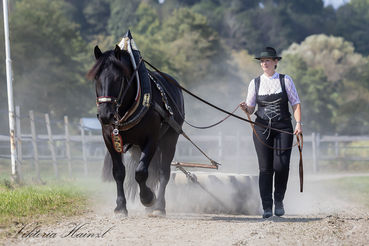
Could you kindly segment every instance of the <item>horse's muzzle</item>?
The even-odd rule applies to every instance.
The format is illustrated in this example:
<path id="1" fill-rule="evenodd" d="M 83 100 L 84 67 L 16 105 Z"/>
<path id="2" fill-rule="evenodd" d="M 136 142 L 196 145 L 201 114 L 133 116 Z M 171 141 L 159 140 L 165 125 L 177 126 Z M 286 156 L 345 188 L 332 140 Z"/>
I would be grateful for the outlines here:
<path id="1" fill-rule="evenodd" d="M 99 119 L 101 123 L 106 124 L 104 125 L 111 124 L 114 122 L 114 117 L 113 117 L 114 115 L 112 114 L 108 114 L 110 115 L 104 116 L 100 115 Z"/>
<path id="2" fill-rule="evenodd" d="M 103 124 L 110 124 L 114 123 L 114 112 L 111 108 L 111 105 L 107 104 L 103 103 L 105 104 L 100 104 L 98 108 L 98 117 L 99 121 Z"/>

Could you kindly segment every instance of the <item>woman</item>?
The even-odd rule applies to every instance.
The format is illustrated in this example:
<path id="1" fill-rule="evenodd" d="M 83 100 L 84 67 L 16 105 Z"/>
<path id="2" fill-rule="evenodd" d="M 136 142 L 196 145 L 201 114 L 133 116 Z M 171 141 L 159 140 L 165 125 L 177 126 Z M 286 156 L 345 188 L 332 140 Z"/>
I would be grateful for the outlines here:
<path id="1" fill-rule="evenodd" d="M 256 113 L 256 122 L 262 125 L 267 126 L 296 134 L 302 134 L 301 110 L 300 101 L 292 79 L 287 75 L 280 74 L 276 72 L 277 64 L 282 58 L 278 56 L 274 48 L 270 47 L 266 47 L 259 57 L 254 58 L 259 60 L 264 73 L 250 82 L 247 95 L 246 102 L 241 102 L 240 107 L 248 114 L 253 114 L 256 105 L 258 105 Z M 259 186 L 263 209 L 263 218 L 268 218 L 272 216 L 273 198 L 272 199 L 273 187 L 273 174 L 274 176 L 274 194 L 275 216 L 281 216 L 285 214 L 283 201 L 287 185 L 293 135 L 255 125 L 255 130 L 253 134 L 253 138 L 259 164 Z M 296 125 L 293 131 L 288 102 L 292 105 L 294 117 L 296 121 Z"/>

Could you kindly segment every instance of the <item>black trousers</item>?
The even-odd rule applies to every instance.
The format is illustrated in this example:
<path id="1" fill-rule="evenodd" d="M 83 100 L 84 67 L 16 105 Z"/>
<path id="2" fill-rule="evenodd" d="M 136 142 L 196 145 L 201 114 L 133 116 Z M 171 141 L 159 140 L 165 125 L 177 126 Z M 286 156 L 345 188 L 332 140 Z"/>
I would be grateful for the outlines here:
<path id="1" fill-rule="evenodd" d="M 274 150 L 261 143 L 261 141 L 275 148 L 288 148 L 292 146 L 293 140 L 293 135 L 283 133 L 273 130 L 269 131 L 262 127 L 255 125 L 255 130 L 258 135 L 259 139 L 253 134 L 254 143 L 257 154 L 259 166 L 259 187 L 263 208 L 264 209 L 272 208 L 273 204 L 273 200 L 272 196 L 273 190 L 273 175 L 274 177 L 274 198 L 275 202 L 279 202 L 283 201 L 287 186 L 291 153 L 291 149 L 287 150 Z M 286 121 L 272 122 L 272 127 L 293 133 L 292 124 L 290 120 Z M 264 125 L 268 125 L 268 121 L 258 119 L 255 121 Z"/>

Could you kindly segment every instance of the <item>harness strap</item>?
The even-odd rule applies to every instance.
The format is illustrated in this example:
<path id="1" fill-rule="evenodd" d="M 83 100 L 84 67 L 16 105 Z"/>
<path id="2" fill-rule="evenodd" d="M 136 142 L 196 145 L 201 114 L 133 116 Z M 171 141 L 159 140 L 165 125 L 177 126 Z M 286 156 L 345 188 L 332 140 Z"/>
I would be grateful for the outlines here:
<path id="1" fill-rule="evenodd" d="M 168 123 L 168 125 L 174 129 L 178 134 L 181 134 L 195 146 L 211 163 L 213 167 L 214 166 L 218 167 L 220 164 L 215 161 L 208 156 L 204 151 L 193 142 L 185 132 L 183 132 L 182 127 L 175 121 L 173 116 L 172 116 L 163 109 L 158 103 L 155 102 L 153 103 L 154 111 L 155 109 L 164 120 L 164 122 Z"/>
<path id="2" fill-rule="evenodd" d="M 182 134 L 183 133 L 182 128 L 174 119 L 173 116 L 172 116 L 163 109 L 158 103 L 154 102 L 153 104 L 154 110 L 156 110 L 162 118 L 163 118 L 164 122 L 168 123 L 178 134 Z"/>

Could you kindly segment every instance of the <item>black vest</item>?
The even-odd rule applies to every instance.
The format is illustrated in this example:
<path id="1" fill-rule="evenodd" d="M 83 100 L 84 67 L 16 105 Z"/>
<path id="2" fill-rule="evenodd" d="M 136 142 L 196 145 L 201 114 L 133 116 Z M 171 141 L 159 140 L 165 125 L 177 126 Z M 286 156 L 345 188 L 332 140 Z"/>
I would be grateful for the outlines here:
<path id="1" fill-rule="evenodd" d="M 279 74 L 279 76 L 282 92 L 277 94 L 265 95 L 259 95 L 260 80 L 260 76 L 254 79 L 255 84 L 256 100 L 258 107 L 257 111 L 255 113 L 257 117 L 263 120 L 275 122 L 273 121 L 291 120 L 291 115 L 289 111 L 288 100 L 287 93 L 285 87 L 285 74 Z"/>

